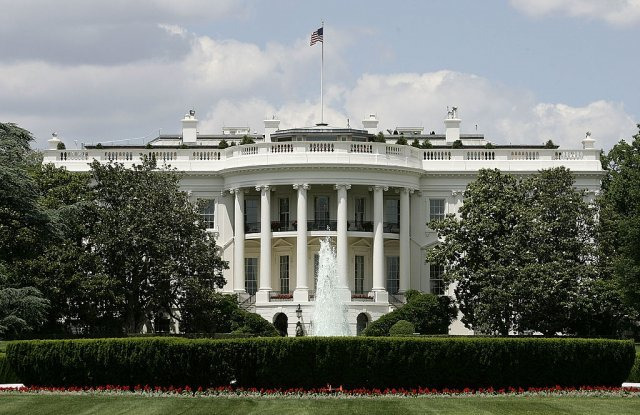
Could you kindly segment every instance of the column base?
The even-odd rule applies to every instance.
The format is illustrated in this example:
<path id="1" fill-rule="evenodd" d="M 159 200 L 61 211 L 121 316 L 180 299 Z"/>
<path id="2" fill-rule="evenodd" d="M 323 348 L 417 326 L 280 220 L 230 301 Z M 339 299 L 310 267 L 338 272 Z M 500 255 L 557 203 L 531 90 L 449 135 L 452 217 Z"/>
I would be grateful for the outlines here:
<path id="1" fill-rule="evenodd" d="M 307 289 L 295 289 L 293 293 L 293 301 L 296 302 L 309 302 L 309 290 Z"/>
<path id="2" fill-rule="evenodd" d="M 379 303 L 388 303 L 389 301 L 389 296 L 387 291 L 386 290 L 383 290 L 379 291 L 373 291 L 373 294 L 374 302 Z"/>
<path id="3" fill-rule="evenodd" d="M 256 292 L 256 302 L 261 303 L 269 302 L 270 300 L 270 290 L 260 290 Z"/>

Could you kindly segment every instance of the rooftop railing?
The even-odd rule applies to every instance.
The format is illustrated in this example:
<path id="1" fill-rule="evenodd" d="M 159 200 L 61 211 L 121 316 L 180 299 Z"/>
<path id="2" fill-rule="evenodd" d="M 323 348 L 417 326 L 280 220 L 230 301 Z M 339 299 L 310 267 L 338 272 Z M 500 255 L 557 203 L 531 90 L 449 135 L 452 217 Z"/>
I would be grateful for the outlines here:
<path id="1" fill-rule="evenodd" d="M 187 148 L 129 148 L 125 147 L 95 148 L 79 150 L 46 150 L 44 162 L 52 162 L 63 165 L 87 169 L 86 164 L 95 159 L 101 162 L 120 162 L 126 165 L 137 163 L 146 158 L 153 158 L 161 165 L 166 164 L 181 170 L 209 170 L 214 171 L 256 165 L 316 164 L 367 164 L 393 166 L 428 170 L 451 169 L 472 170 L 484 167 L 504 168 L 506 162 L 510 167 L 519 166 L 537 169 L 552 165 L 557 161 L 577 162 L 577 167 L 582 162 L 589 162 L 581 165 L 587 170 L 593 170 L 599 164 L 600 150 L 595 149 L 575 150 L 537 148 L 497 148 L 493 149 L 475 148 L 439 148 L 421 149 L 410 146 L 384 143 L 338 142 L 301 142 L 261 143 L 230 147 L 225 149 Z"/>

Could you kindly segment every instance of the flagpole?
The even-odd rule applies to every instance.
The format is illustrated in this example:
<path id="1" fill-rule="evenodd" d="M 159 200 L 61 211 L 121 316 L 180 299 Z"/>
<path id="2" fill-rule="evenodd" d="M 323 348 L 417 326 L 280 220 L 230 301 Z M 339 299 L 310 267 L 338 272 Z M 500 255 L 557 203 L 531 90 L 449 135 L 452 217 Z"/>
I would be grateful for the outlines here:
<path id="1" fill-rule="evenodd" d="M 321 60 L 321 124 L 324 124 L 323 117 L 323 76 L 324 56 L 324 21 L 322 21 L 322 25 L 323 37 L 321 43 L 322 43 Z"/>

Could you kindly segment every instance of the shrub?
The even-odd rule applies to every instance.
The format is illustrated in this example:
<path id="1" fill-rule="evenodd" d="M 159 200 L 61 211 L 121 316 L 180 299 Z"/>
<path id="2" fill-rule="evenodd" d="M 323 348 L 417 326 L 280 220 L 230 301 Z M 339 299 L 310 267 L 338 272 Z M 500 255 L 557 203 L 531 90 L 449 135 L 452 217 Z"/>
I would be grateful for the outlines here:
<path id="1" fill-rule="evenodd" d="M 407 304 L 400 308 L 390 313 L 384 315 L 377 320 L 369 324 L 362 334 L 366 336 L 388 336 L 391 327 L 400 320 L 407 320 L 413 324 L 416 332 L 423 334 L 447 334 L 449 326 L 457 314 L 457 310 L 449 296 L 437 296 L 433 294 L 421 293 L 415 290 L 410 290 L 405 293 Z"/>
<path id="2" fill-rule="evenodd" d="M 232 333 L 237 334 L 243 333 L 261 337 L 274 337 L 279 336 L 278 332 L 274 326 L 268 321 L 258 314 L 249 312 L 240 309 L 236 311 L 232 325 Z"/>
<path id="3" fill-rule="evenodd" d="M 408 336 L 412 336 L 415 330 L 414 326 L 411 322 L 404 320 L 400 320 L 393 324 L 389 330 L 389 335 L 393 337 Z"/>
<path id="4" fill-rule="evenodd" d="M 427 149 L 433 148 L 433 146 L 429 139 L 425 139 L 422 144 L 420 148 Z"/>
<path id="5" fill-rule="evenodd" d="M 241 140 L 240 143 L 240 145 L 254 144 L 255 142 L 254 140 L 246 135 L 244 135 Z"/>
<path id="6" fill-rule="evenodd" d="M 403 135 L 400 135 L 398 139 L 396 140 L 396 144 L 401 145 L 407 145 L 408 143 L 406 139 Z"/>
<path id="7" fill-rule="evenodd" d="M 19 382 L 18 378 L 14 372 L 11 368 L 5 354 L 0 352 L 0 384 L 7 383 L 15 383 Z"/>
<path id="8" fill-rule="evenodd" d="M 460 139 L 457 140 L 455 140 L 452 144 L 452 148 L 456 149 L 465 147 Z"/>
<path id="9" fill-rule="evenodd" d="M 627 380 L 630 382 L 640 382 L 640 353 L 639 351 L 636 355 L 635 360 Z"/>
<path id="10" fill-rule="evenodd" d="M 59 142 L 56 147 L 58 151 L 59 150 L 65 150 L 66 148 L 65 144 L 63 142 Z"/>
<path id="11" fill-rule="evenodd" d="M 524 387 L 603 385 L 619 386 L 627 377 L 636 355 L 631 341 L 595 339 L 495 338 L 414 338 L 312 337 L 282 338 L 278 337 L 219 340 L 201 339 L 158 338 L 22 341 L 9 343 L 7 356 L 16 374 L 26 384 L 65 386 L 70 385 L 91 386 L 108 384 L 166 386 L 172 385 L 209 386 L 227 385 L 233 380 L 241 387 L 287 388 L 292 387 L 313 388 L 329 384 L 348 388 L 425 387 L 435 388 Z"/>
<path id="12" fill-rule="evenodd" d="M 415 137 L 411 144 L 411 146 L 417 148 L 421 148 L 421 146 L 419 140 L 416 138 Z"/>
<path id="13" fill-rule="evenodd" d="M 222 139 L 218 144 L 218 148 L 220 149 L 224 149 L 228 147 L 230 147 L 229 146 L 228 142 L 224 139 Z"/>

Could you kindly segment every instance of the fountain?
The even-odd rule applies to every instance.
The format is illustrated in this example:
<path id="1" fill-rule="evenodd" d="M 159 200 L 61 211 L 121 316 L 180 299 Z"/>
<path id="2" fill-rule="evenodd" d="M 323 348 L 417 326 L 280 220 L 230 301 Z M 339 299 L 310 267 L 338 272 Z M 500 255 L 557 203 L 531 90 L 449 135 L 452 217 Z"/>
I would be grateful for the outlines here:
<path id="1" fill-rule="evenodd" d="M 319 260 L 315 301 L 315 305 L 312 317 L 312 335 L 317 336 L 346 336 L 351 335 L 347 319 L 347 309 L 344 303 L 340 299 L 339 293 L 340 289 L 339 284 L 340 278 L 337 274 L 336 259 L 335 251 L 331 245 L 329 236 L 320 242 Z"/>

